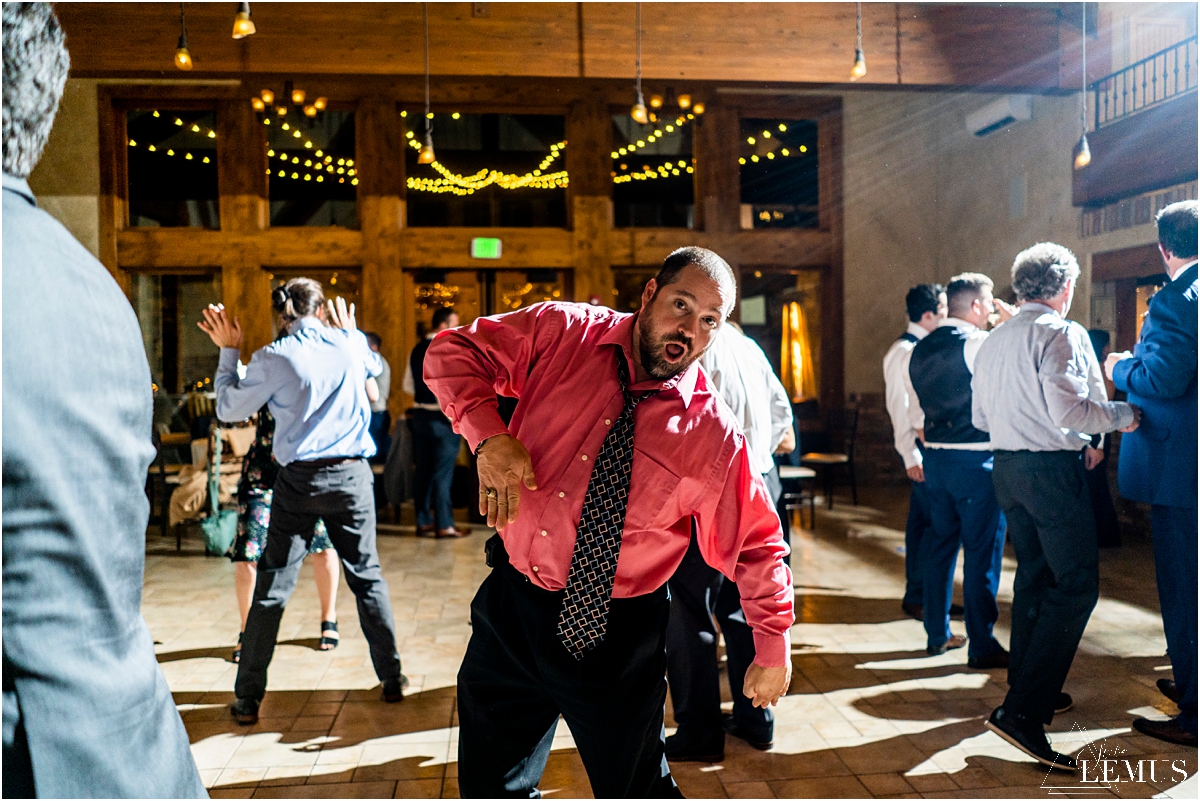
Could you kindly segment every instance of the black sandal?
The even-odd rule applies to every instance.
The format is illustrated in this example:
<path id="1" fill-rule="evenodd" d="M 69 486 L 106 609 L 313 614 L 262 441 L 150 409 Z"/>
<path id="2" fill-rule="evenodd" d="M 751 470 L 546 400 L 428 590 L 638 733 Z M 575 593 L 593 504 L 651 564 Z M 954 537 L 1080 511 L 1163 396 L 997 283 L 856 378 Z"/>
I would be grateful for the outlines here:
<path id="1" fill-rule="evenodd" d="M 232 663 L 239 663 L 242 650 L 242 641 L 244 632 L 239 632 L 239 635 L 236 648 L 232 653 Z"/>
<path id="2" fill-rule="evenodd" d="M 336 621 L 322 621 L 321 626 L 321 636 L 319 640 L 319 650 L 326 651 L 333 650 L 338 646 L 339 642 L 338 630 Z"/>

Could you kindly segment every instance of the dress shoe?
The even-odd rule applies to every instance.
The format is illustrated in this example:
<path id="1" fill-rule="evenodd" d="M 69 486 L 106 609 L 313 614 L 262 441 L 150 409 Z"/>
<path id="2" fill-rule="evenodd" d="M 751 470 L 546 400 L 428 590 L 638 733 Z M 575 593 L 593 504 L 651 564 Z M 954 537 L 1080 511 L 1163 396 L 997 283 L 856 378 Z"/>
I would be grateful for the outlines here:
<path id="1" fill-rule="evenodd" d="M 429 524 L 431 525 L 418 525 L 416 531 L 417 536 L 422 537 L 431 537 L 435 535 L 436 529 L 435 525 Z"/>
<path id="2" fill-rule="evenodd" d="M 1001 647 L 988 655 L 977 659 L 968 659 L 968 667 L 972 669 L 984 670 L 997 669 L 1006 669 L 1009 665 L 1009 653 Z"/>
<path id="3" fill-rule="evenodd" d="M 237 698 L 230 708 L 231 714 L 237 723 L 243 725 L 251 725 L 257 723 L 259 716 L 259 710 L 260 702 L 250 698 Z"/>
<path id="4" fill-rule="evenodd" d="M 1157 680 L 1156 685 L 1161 694 L 1178 705 L 1181 696 L 1174 680 L 1162 678 Z"/>
<path id="5" fill-rule="evenodd" d="M 438 530 L 436 533 L 436 538 L 459 538 L 469 536 L 471 532 L 470 529 L 464 529 L 456 527 L 450 527 L 452 528 Z"/>
<path id="6" fill-rule="evenodd" d="M 902 610 L 904 614 L 913 619 L 919 621 L 923 621 L 923 605 L 907 603 L 902 602 Z"/>
<path id="7" fill-rule="evenodd" d="M 1161 740 L 1194 748 L 1197 747 L 1197 735 L 1183 729 L 1175 718 L 1163 721 L 1153 720 L 1145 718 L 1135 718 L 1132 723 L 1133 728 L 1145 735 Z"/>
<path id="8" fill-rule="evenodd" d="M 1056 752 L 1051 748 L 1043 728 L 1040 724 L 1007 712 L 1001 705 L 994 710 L 985 725 L 1003 739 L 1041 763 L 1060 770 L 1077 771 L 1077 763 L 1072 757 Z"/>
<path id="9" fill-rule="evenodd" d="M 960 635 L 953 635 L 939 647 L 927 647 L 926 652 L 931 656 L 935 656 L 943 654 L 948 651 L 958 649 L 964 647 L 967 643 L 967 637 Z"/>
<path id="10" fill-rule="evenodd" d="M 390 703 L 398 702 L 404 700 L 404 690 L 409 687 L 409 681 L 405 675 L 401 674 L 398 677 L 389 679 L 383 683 L 381 696 L 383 701 Z"/>
<path id="11" fill-rule="evenodd" d="M 696 744 L 687 741 L 676 733 L 666 738 L 665 749 L 665 754 L 668 761 L 681 762 L 697 762 L 712 763 L 724 761 L 724 738 L 723 733 L 720 742 L 704 745 L 698 748 Z"/>
<path id="12" fill-rule="evenodd" d="M 1055 714 L 1062 714 L 1072 709 L 1074 705 L 1073 703 L 1073 699 L 1068 693 L 1060 692 L 1057 697 L 1054 708 Z"/>
<path id="13" fill-rule="evenodd" d="M 758 750 L 765 751 L 770 749 L 773 745 L 773 738 L 770 734 L 764 739 L 761 735 L 756 735 L 737 723 L 732 714 L 722 714 L 722 727 L 726 733 L 743 740 Z"/>

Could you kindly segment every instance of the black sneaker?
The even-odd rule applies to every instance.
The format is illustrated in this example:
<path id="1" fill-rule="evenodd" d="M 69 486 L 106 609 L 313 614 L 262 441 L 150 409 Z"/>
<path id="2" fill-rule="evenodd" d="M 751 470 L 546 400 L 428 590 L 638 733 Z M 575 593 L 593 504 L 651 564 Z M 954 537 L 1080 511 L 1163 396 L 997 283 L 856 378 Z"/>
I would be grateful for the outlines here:
<path id="1" fill-rule="evenodd" d="M 401 674 L 396 678 L 392 678 L 383 683 L 381 696 L 383 701 L 390 703 L 395 703 L 403 700 L 404 696 L 404 690 L 409 687 L 409 681 L 405 675 Z"/>
<path id="2" fill-rule="evenodd" d="M 665 747 L 665 754 L 668 761 L 681 762 L 693 762 L 714 763 L 724 761 L 724 737 L 722 733 L 720 742 L 704 745 L 698 748 L 696 744 L 687 741 L 676 733 L 666 738 Z"/>
<path id="3" fill-rule="evenodd" d="M 732 714 L 722 714 L 722 727 L 726 733 L 743 740 L 758 750 L 766 751 L 773 747 L 773 738 L 770 734 L 765 738 L 754 734 L 736 722 Z"/>
<path id="4" fill-rule="evenodd" d="M 1065 771 L 1077 771 L 1077 763 L 1072 757 L 1056 752 L 1052 749 L 1041 725 L 1008 713 L 1002 705 L 994 710 L 985 725 L 1003 739 L 1042 764 Z"/>
<path id="5" fill-rule="evenodd" d="M 251 725 L 257 723 L 259 716 L 259 710 L 260 702 L 250 698 L 237 698 L 230 708 L 231 714 L 237 723 L 243 725 Z"/>
<path id="6" fill-rule="evenodd" d="M 1009 652 L 1002 648 L 999 648 L 990 654 L 984 657 L 977 659 L 968 659 L 968 668 L 981 670 L 1000 669 L 1005 669 L 1009 667 Z"/>
<path id="7" fill-rule="evenodd" d="M 1057 697 L 1054 708 L 1055 714 L 1062 714 L 1072 709 L 1074 705 L 1072 697 L 1068 693 L 1060 692 Z"/>

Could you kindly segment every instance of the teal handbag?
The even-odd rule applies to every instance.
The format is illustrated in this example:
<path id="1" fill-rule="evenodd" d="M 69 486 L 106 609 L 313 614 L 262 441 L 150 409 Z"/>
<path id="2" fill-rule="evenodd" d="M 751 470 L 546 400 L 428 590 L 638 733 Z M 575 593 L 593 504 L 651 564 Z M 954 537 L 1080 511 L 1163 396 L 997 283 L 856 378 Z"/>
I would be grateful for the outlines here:
<path id="1" fill-rule="evenodd" d="M 219 505 L 219 483 L 222 443 L 219 429 L 214 422 L 213 430 L 215 434 L 214 455 L 208 471 L 209 485 L 208 489 L 211 508 L 210 516 L 201 521 L 201 525 L 207 553 L 218 556 L 226 555 L 232 547 L 237 533 L 237 513 L 232 510 L 220 510 Z"/>

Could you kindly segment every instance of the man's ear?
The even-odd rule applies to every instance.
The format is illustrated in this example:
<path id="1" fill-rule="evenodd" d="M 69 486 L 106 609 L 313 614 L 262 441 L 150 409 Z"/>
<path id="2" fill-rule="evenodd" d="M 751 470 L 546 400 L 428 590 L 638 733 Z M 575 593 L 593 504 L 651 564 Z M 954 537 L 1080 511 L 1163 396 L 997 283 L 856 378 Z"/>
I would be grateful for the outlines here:
<path id="1" fill-rule="evenodd" d="M 655 278 L 651 278 L 647 283 L 644 288 L 642 296 L 642 308 L 644 308 L 651 303 L 657 291 L 658 286 Z"/>

